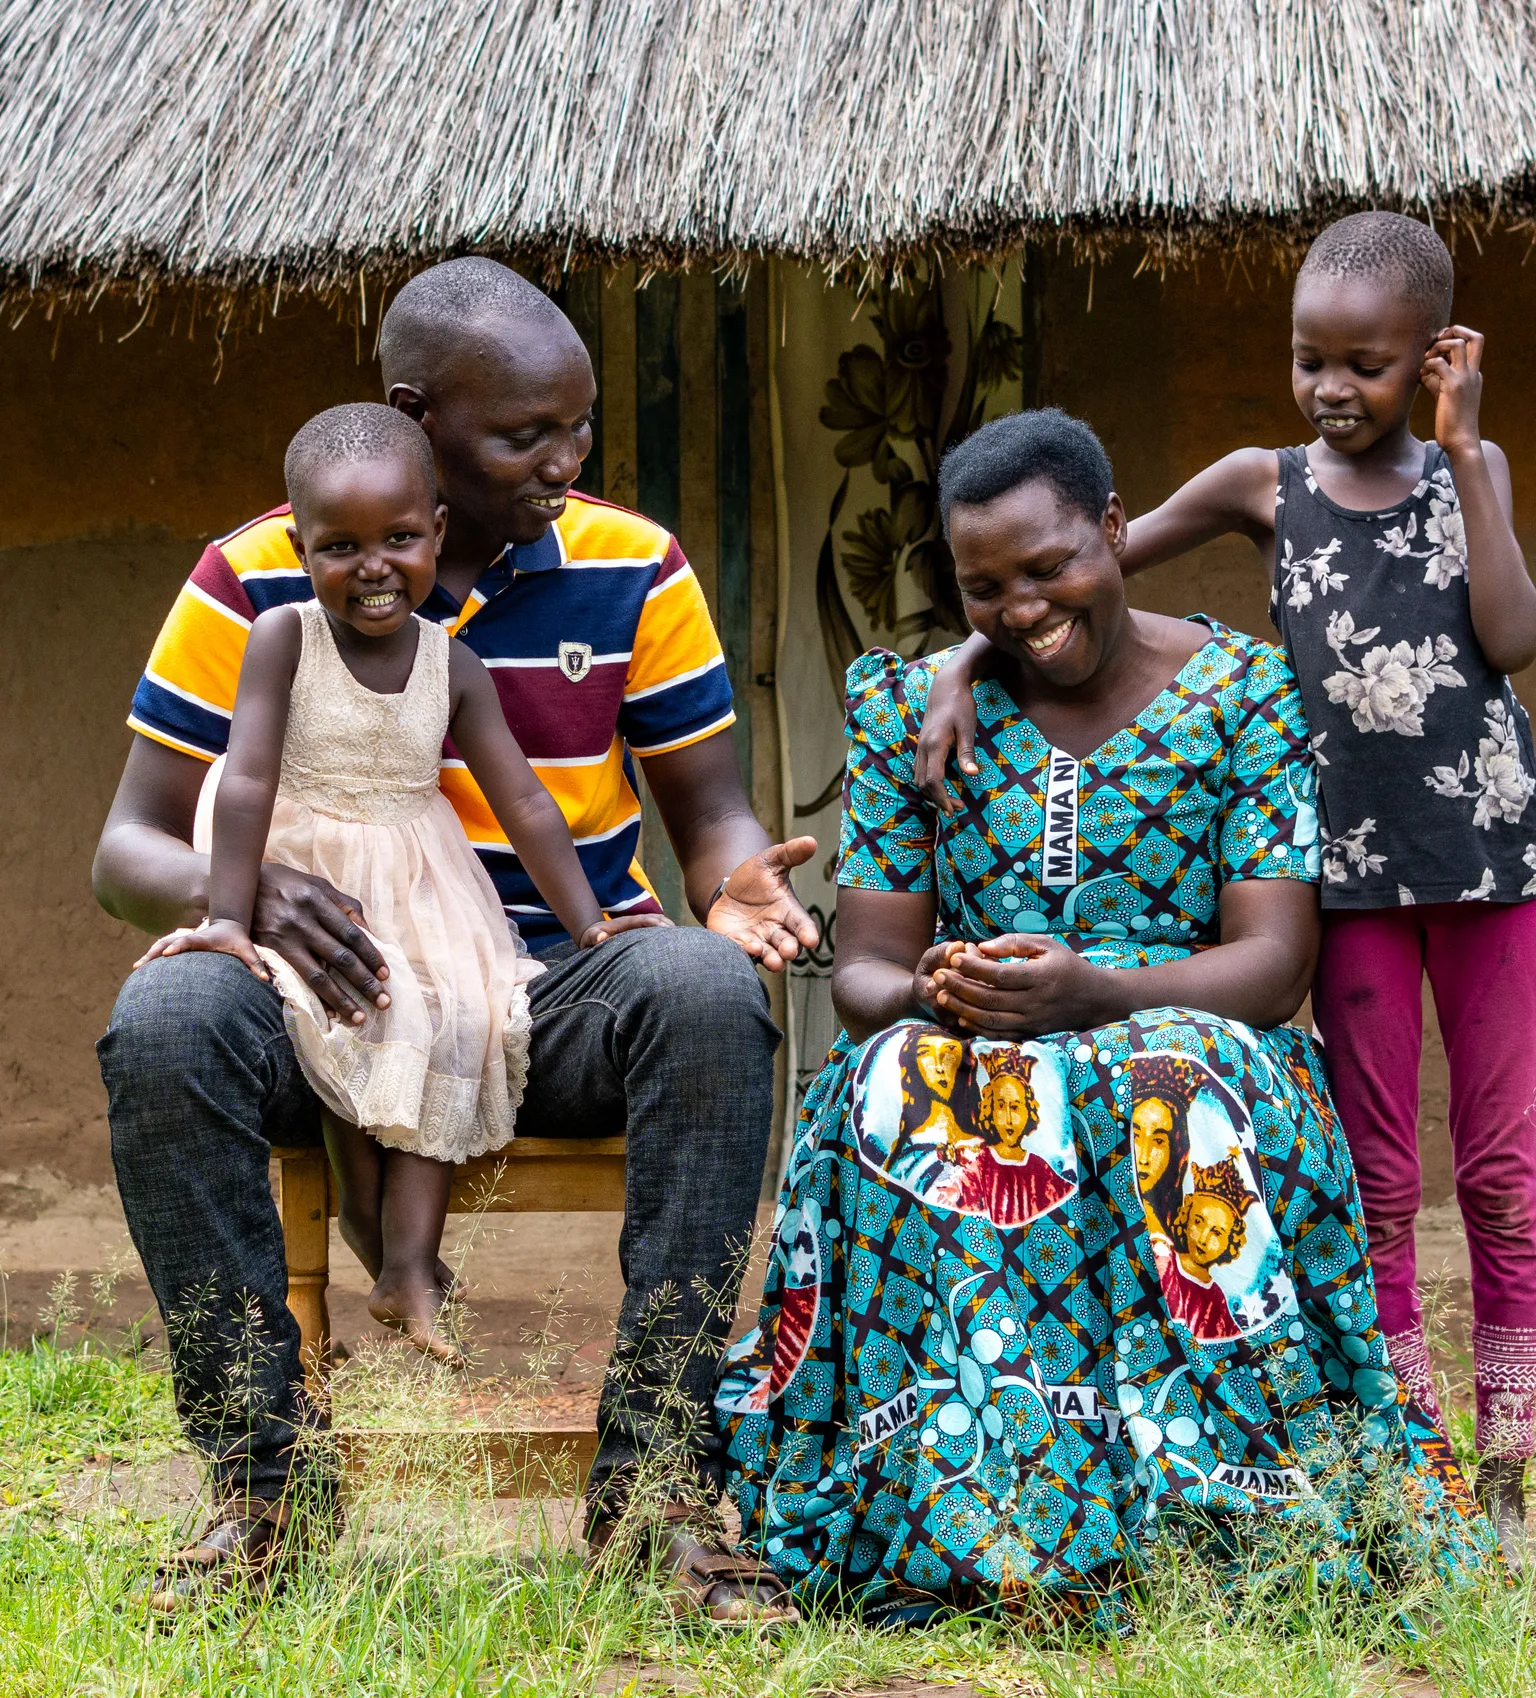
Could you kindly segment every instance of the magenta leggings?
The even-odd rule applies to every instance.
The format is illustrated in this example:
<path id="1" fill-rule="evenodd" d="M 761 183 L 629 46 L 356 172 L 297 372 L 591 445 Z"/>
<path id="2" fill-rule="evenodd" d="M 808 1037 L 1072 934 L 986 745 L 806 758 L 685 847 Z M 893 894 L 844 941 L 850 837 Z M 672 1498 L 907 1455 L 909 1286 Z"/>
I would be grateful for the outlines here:
<path id="1" fill-rule="evenodd" d="M 1414 1225 L 1422 1197 L 1417 1134 L 1423 973 L 1429 976 L 1449 1063 L 1451 1138 L 1457 1199 L 1467 1232 L 1471 1266 L 1478 1448 L 1486 1454 L 1524 1456 L 1536 1449 L 1536 902 L 1497 906 L 1469 902 L 1326 914 L 1312 1005 L 1336 1101 L 1358 1174 L 1383 1329 L 1392 1358 L 1409 1387 L 1438 1419 L 1416 1281 Z"/>

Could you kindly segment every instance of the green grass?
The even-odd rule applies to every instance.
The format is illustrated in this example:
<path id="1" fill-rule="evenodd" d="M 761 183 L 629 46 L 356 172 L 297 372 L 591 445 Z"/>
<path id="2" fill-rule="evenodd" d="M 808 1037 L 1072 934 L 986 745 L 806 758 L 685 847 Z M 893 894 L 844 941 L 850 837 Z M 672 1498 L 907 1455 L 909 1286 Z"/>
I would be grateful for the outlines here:
<path id="1" fill-rule="evenodd" d="M 591 1578 L 565 1543 L 539 1539 L 535 1506 L 515 1526 L 451 1492 L 428 1503 L 420 1487 L 353 1503 L 350 1528 L 329 1558 L 312 1560 L 283 1595 L 247 1616 L 231 1610 L 160 1632 L 151 1628 L 137 1596 L 154 1559 L 193 1529 L 156 1508 L 156 1485 L 179 1443 L 166 1378 L 149 1359 L 44 1341 L 0 1359 L 0 1696 L 212 1694 L 237 1698 L 271 1694 L 536 1695 L 540 1698 L 608 1692 L 800 1695 L 869 1692 L 899 1678 L 1052 1698 L 1368 1698 L 1427 1685 L 1452 1698 L 1536 1698 L 1536 1598 L 1531 1587 L 1440 1590 L 1426 1583 L 1407 1597 L 1372 1602 L 1298 1586 L 1285 1594 L 1221 1590 L 1187 1564 L 1165 1561 L 1138 1591 L 1134 1631 L 1122 1641 L 1095 1640 L 1059 1627 L 956 1621 L 926 1631 L 882 1633 L 830 1618 L 811 1621 L 778 1639 L 674 1625 L 656 1591 Z M 1420 1626 L 1415 1636 L 1401 1625 L 1404 1605 Z M 118 1494 L 99 1489 L 110 1469 Z"/>

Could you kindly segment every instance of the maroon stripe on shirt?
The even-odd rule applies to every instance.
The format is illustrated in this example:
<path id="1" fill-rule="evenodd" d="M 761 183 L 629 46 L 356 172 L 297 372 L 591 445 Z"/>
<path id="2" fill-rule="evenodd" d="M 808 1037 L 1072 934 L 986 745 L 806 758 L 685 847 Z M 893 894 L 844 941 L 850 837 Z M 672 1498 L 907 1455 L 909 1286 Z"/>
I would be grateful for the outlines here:
<path id="1" fill-rule="evenodd" d="M 210 598 L 246 620 L 255 620 L 256 610 L 249 596 L 217 543 L 206 548 L 190 576 L 190 582 Z"/>
<path id="2" fill-rule="evenodd" d="M 571 683 L 554 667 L 489 667 L 506 721 L 526 757 L 544 759 L 604 756 L 612 744 L 627 675 L 627 662 L 617 661 L 593 666 L 580 683 Z"/>
<path id="3" fill-rule="evenodd" d="M 680 571 L 688 567 L 689 563 L 675 538 L 670 538 L 668 549 L 655 573 L 652 589 L 666 582 Z"/>

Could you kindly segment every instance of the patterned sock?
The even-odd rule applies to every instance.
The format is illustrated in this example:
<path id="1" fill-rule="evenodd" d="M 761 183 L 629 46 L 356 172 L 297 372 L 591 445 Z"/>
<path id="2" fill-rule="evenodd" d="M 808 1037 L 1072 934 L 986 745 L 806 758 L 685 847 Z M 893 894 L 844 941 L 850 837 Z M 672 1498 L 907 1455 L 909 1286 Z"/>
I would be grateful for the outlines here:
<path id="1" fill-rule="evenodd" d="M 1426 1339 L 1421 1325 L 1415 1324 L 1400 1332 L 1385 1335 L 1388 1357 L 1394 1369 L 1423 1413 L 1444 1435 L 1447 1431 L 1434 1383 L 1433 1370 Z"/>
<path id="2" fill-rule="evenodd" d="M 1476 1447 L 1486 1457 L 1526 1458 L 1536 1452 L 1536 1328 L 1509 1328 L 1475 1323 L 1472 1330 L 1476 1394 Z"/>

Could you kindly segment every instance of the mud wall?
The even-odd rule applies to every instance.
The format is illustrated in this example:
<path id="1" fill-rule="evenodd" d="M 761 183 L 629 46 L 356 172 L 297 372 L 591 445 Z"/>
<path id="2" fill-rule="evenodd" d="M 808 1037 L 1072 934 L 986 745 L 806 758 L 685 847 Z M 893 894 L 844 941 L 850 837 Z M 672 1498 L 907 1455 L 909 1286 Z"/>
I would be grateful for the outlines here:
<path id="1" fill-rule="evenodd" d="M 11 422 L 0 479 L 0 844 L 7 874 L 0 886 L 0 1214 L 43 1207 L 45 1192 L 110 1182 L 100 1088 L 91 1047 L 141 939 L 97 910 L 89 890 L 90 857 L 129 742 L 122 722 L 135 678 L 162 614 L 204 542 L 281 499 L 280 452 L 294 428 L 319 407 L 378 393 L 368 334 L 311 305 L 216 343 L 206 326 L 172 325 L 171 307 L 130 335 L 133 317 L 109 306 L 88 317 L 51 324 L 38 313 L 0 332 L 0 383 Z M 1229 447 L 1301 440 L 1286 373 L 1288 280 L 1224 276 L 1216 265 L 1162 279 L 1127 260 L 1090 271 L 1047 256 L 1039 273 L 1039 396 L 1087 416 L 1103 434 L 1133 514 Z M 791 591 L 785 655 L 820 653 L 813 595 L 806 595 L 838 471 L 815 413 L 839 347 L 859 338 L 852 297 L 809 306 L 822 281 L 786 273 L 781 373 Z M 1503 238 L 1458 255 L 1458 315 L 1488 333 L 1485 431 L 1509 450 L 1528 554 L 1536 548 L 1536 425 L 1523 402 L 1536 367 L 1536 272 L 1522 264 L 1525 244 Z M 1140 579 L 1135 599 L 1167 611 L 1203 610 L 1251 631 L 1265 630 L 1265 586 L 1251 549 L 1225 543 Z M 1432 1198 L 1449 1194 L 1449 1164 L 1443 1157 L 1444 1067 L 1435 1055 L 1427 1062 L 1425 1116 Z M 796 771 L 796 781 L 821 787 L 820 752 Z"/>

